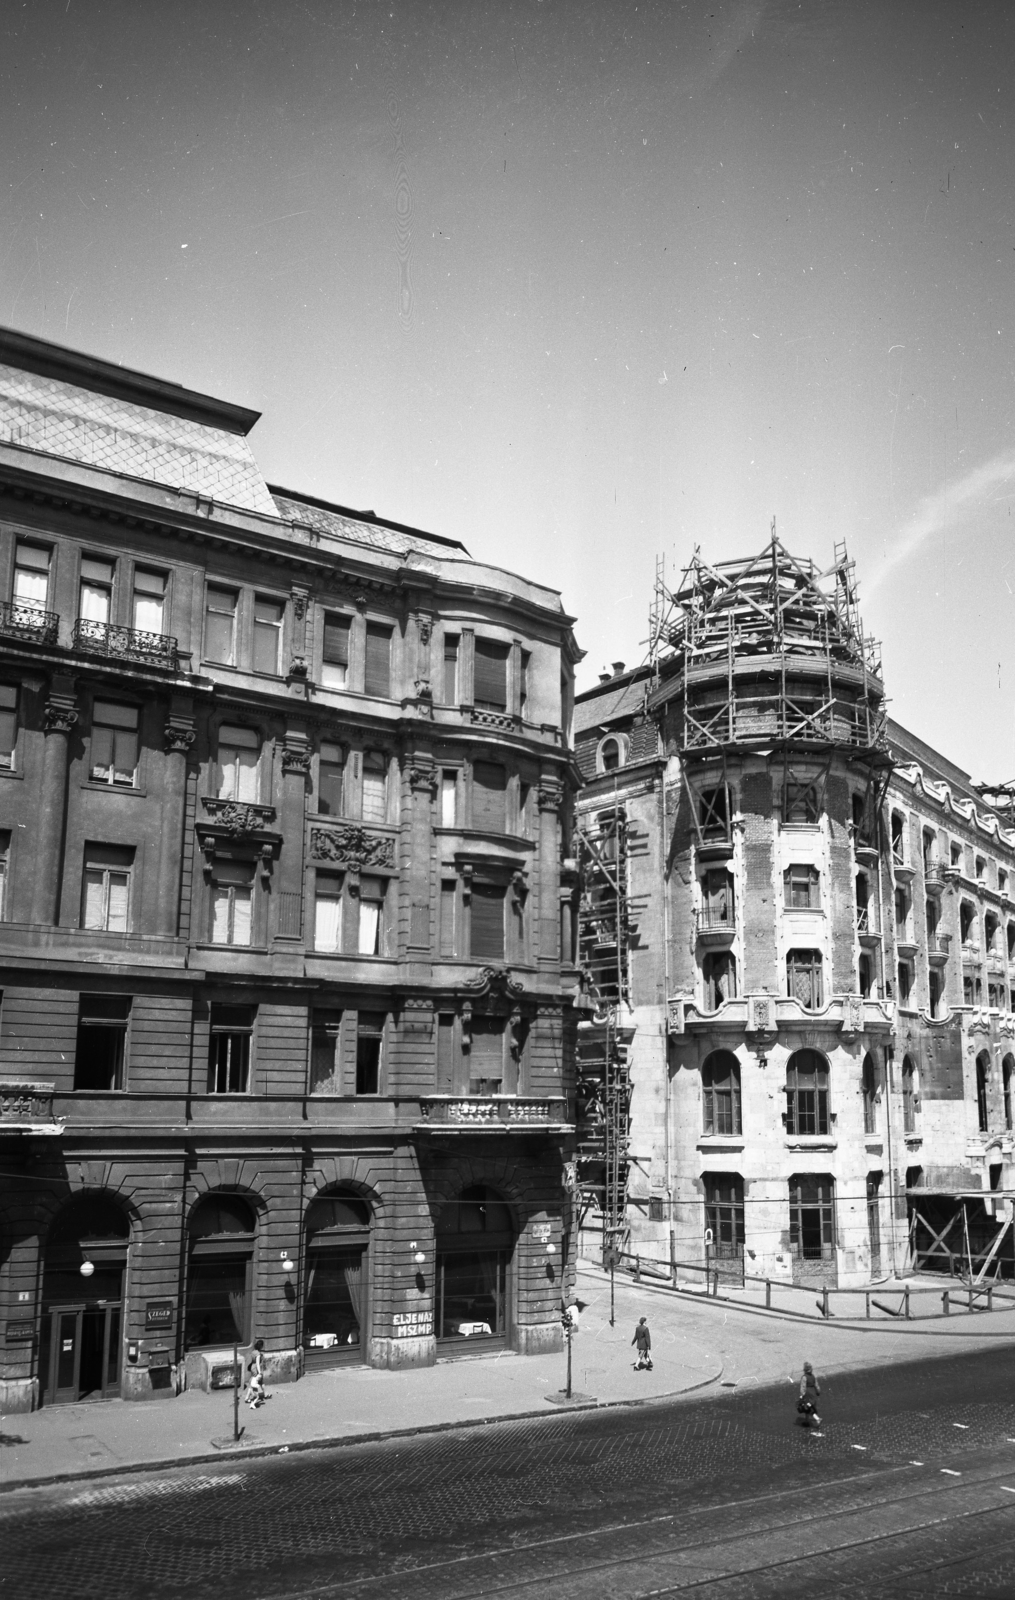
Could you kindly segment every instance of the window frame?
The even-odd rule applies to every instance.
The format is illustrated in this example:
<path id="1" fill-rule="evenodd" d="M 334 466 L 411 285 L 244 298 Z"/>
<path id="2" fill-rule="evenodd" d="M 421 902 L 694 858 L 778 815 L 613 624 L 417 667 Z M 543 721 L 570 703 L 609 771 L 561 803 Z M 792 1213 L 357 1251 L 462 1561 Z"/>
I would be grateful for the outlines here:
<path id="1" fill-rule="evenodd" d="M 815 1011 L 824 1007 L 824 965 L 822 952 L 814 947 L 795 947 L 787 950 L 785 963 L 786 967 L 787 996 L 796 1000 L 805 1011 Z M 810 1000 L 807 1004 L 797 992 L 794 975 L 810 973 Z"/>
<path id="2" fill-rule="evenodd" d="M 53 545 L 46 545 L 33 540 L 16 537 L 12 564 L 11 581 L 11 604 L 17 606 L 22 606 L 33 611 L 44 612 L 48 610 L 52 593 L 55 549 Z M 19 553 L 22 549 L 39 551 L 46 556 L 45 574 L 46 578 L 46 590 L 45 597 L 41 604 L 35 600 L 19 596 L 17 592 L 19 574 L 23 572 L 27 574 L 44 571 L 42 566 L 23 563 L 19 560 Z"/>
<path id="3" fill-rule="evenodd" d="M 785 1124 L 788 1138 L 830 1138 L 834 1113 L 831 1107 L 830 1082 L 830 1065 L 820 1051 L 804 1048 L 793 1052 L 787 1060 L 785 1089 L 786 1101 Z M 801 1095 L 813 1096 L 813 1103 L 808 1105 L 801 1103 Z M 801 1082 L 801 1078 L 813 1077 L 813 1087 Z"/>
<path id="4" fill-rule="evenodd" d="M 251 619 L 251 671 L 259 675 L 275 677 L 283 676 L 283 649 L 286 614 L 286 602 L 278 597 L 255 591 L 252 598 Z M 262 664 L 259 659 L 260 646 L 269 635 L 273 643 L 273 666 L 269 667 Z M 274 619 L 258 616 L 259 608 L 270 608 L 278 614 Z"/>
<path id="5" fill-rule="evenodd" d="M 742 1103 L 742 1083 L 740 1063 L 731 1051 L 715 1050 L 707 1056 L 701 1067 L 702 1111 L 702 1133 L 704 1137 L 743 1137 Z M 719 1067 L 725 1069 L 726 1078 L 716 1077 Z"/>
<path id="6" fill-rule="evenodd" d="M 389 699 L 393 698 L 394 674 L 394 640 L 395 630 L 392 622 L 369 621 L 365 623 L 364 638 L 364 666 L 363 693 L 373 698 Z M 386 639 L 387 647 L 384 669 L 378 677 L 372 676 L 379 670 L 378 650 L 371 650 L 371 640 Z"/>
<path id="7" fill-rule="evenodd" d="M 321 739 L 317 754 L 317 780 L 314 787 L 313 796 L 316 815 L 342 817 L 346 815 L 346 783 L 348 764 L 346 751 L 339 742 Z M 322 809 L 321 802 L 324 797 L 325 771 L 329 773 L 329 784 L 336 781 L 333 775 L 337 773 L 337 788 L 338 804 L 336 809 Z M 325 753 L 337 751 L 337 761 Z"/>
<path id="8" fill-rule="evenodd" d="M 87 992 L 79 995 L 73 1083 L 73 1093 L 80 1094 L 122 1093 L 126 1090 L 128 1052 L 128 1036 L 133 1008 L 133 996 Z M 79 1082 L 79 1076 L 84 1076 L 81 1058 L 82 1035 L 87 1038 L 90 1031 L 107 1033 L 116 1037 L 116 1045 L 110 1074 L 113 1081 L 103 1086 Z M 103 1006 L 120 1007 L 125 1014 L 121 1017 L 95 1010 L 90 1018 L 86 1013 L 86 1008 Z"/>
<path id="9" fill-rule="evenodd" d="M 349 681 L 352 645 L 353 616 L 345 613 L 326 609 L 322 617 L 320 683 L 326 688 L 349 689 Z M 337 637 L 344 632 L 344 656 Z M 341 669 L 341 676 L 328 677 L 329 669 L 337 673 Z M 334 636 L 333 645 L 329 646 L 329 636 Z M 329 656 L 329 648 L 333 648 L 335 653 Z"/>
<path id="10" fill-rule="evenodd" d="M 205 587 L 203 627 L 203 661 L 219 666 L 237 667 L 238 626 L 241 596 L 239 588 L 206 579 Z M 227 657 L 222 659 L 211 654 L 209 618 L 213 616 L 230 616 L 230 643 Z M 231 611 L 222 611 L 212 605 L 212 594 L 232 596 L 233 604 Z"/>
<path id="11" fill-rule="evenodd" d="M 474 640 L 473 653 L 473 706 L 477 709 L 504 716 L 508 714 L 510 703 L 510 669 L 511 645 L 501 640 L 477 634 Z M 485 690 L 495 689 L 499 698 L 493 699 L 486 693 L 481 696 L 478 691 L 481 687 Z M 500 677 L 503 676 L 503 699 L 500 698 Z M 478 664 L 482 660 L 485 664 L 481 675 Z"/>
<path id="12" fill-rule="evenodd" d="M 134 562 L 131 580 L 131 628 L 135 631 L 146 634 L 153 638 L 168 637 L 170 573 Z M 137 618 L 138 600 L 154 600 L 155 590 L 147 591 L 138 588 L 138 580 L 149 579 L 161 579 L 163 586 L 161 592 L 161 625 L 159 629 L 141 628 Z"/>
<path id="13" fill-rule="evenodd" d="M 256 919 L 258 908 L 256 903 L 257 865 L 255 858 L 223 858 L 213 861 L 209 882 L 208 944 L 224 949 L 252 949 L 258 946 Z M 247 890 L 249 940 L 245 942 L 235 940 L 236 908 L 236 889 Z M 224 892 L 227 909 L 226 916 L 227 938 L 223 940 L 215 937 L 220 890 Z M 219 877 L 223 873 L 235 872 L 237 878 Z M 249 876 L 246 882 L 240 880 L 239 873 L 247 874 L 249 868 Z"/>
<path id="14" fill-rule="evenodd" d="M 2 748 L 7 741 L 6 733 L 0 732 L 0 774 L 19 774 L 18 750 L 21 730 L 21 684 L 17 683 L 0 682 L 0 731 L 5 727 L 5 719 L 9 717 L 11 731 L 9 749 Z M 2 705 L 3 698 L 9 695 L 12 703 L 8 705 Z"/>
<path id="15" fill-rule="evenodd" d="M 237 1097 L 248 1096 L 252 1093 L 254 1077 L 254 1039 L 257 1017 L 257 1006 L 233 1006 L 220 1002 L 211 1002 L 209 1014 L 209 1030 L 207 1092 L 209 1096 L 222 1097 L 233 1096 Z M 224 1061 L 217 1060 L 216 1041 L 223 1038 L 242 1041 L 238 1048 L 238 1077 L 243 1081 L 240 1088 L 230 1087 L 228 1080 L 233 1074 L 233 1046 L 227 1046 Z M 249 1020 L 245 1023 L 239 1021 L 236 1015 L 226 1021 L 223 1013 L 246 1013 Z M 226 1087 L 218 1087 L 218 1078 L 224 1073 L 226 1080 Z M 216 1020 L 216 1012 L 220 1013 L 220 1020 Z"/>
<path id="16" fill-rule="evenodd" d="M 86 842 L 82 854 L 80 918 L 79 926 L 82 931 L 95 932 L 130 933 L 132 926 L 134 872 L 136 864 L 136 847 L 104 845 Z M 125 911 L 123 928 L 113 928 L 109 926 L 112 875 L 124 878 L 124 893 Z M 89 874 L 100 874 L 103 912 L 101 923 L 91 924 L 86 920 L 89 882 Z M 120 852 L 131 859 L 120 862 L 102 861 L 97 858 L 103 853 Z"/>
<path id="17" fill-rule="evenodd" d="M 266 743 L 259 729 L 246 724 L 222 721 L 215 730 L 214 776 L 215 798 L 242 804 L 256 804 L 260 803 L 262 758 Z M 245 767 L 238 759 L 234 764 L 235 778 L 231 792 L 227 792 L 225 764 L 222 759 L 223 748 L 237 751 L 254 749 L 255 753 L 254 763 Z M 242 771 L 251 771 L 253 792 L 250 796 L 239 793 L 242 786 L 240 775 Z M 228 731 L 250 736 L 237 741 L 222 737 Z"/>
<path id="18" fill-rule="evenodd" d="M 143 707 L 135 704 L 104 699 L 95 695 L 92 699 L 87 774 L 87 783 L 123 790 L 138 790 L 141 786 L 139 781 L 141 764 Z M 129 781 L 117 780 L 117 735 L 132 735 L 134 744 L 134 762 Z M 109 735 L 110 753 L 108 764 L 109 777 L 97 776 L 97 770 L 102 763 L 97 759 L 95 748 L 98 730 Z M 132 729 L 125 724 L 101 720 L 108 712 L 100 711 L 100 707 L 123 713 L 132 711 L 136 723 Z"/>
<path id="19" fill-rule="evenodd" d="M 386 1048 L 389 1029 L 389 1013 L 377 1012 L 364 1008 L 357 1011 L 356 1020 L 356 1059 L 355 1094 L 357 1098 L 378 1098 L 385 1092 Z M 364 1026 L 364 1017 L 380 1018 L 380 1027 L 375 1023 Z M 368 1043 L 371 1047 L 369 1053 L 362 1048 Z M 376 1057 L 372 1062 L 367 1059 L 368 1054 Z M 373 1082 L 373 1087 L 364 1087 L 368 1082 Z"/>
<path id="20" fill-rule="evenodd" d="M 468 934 L 469 960 L 479 962 L 503 962 L 507 960 L 508 941 L 507 914 L 508 904 L 507 885 L 490 880 L 472 881 L 469 899 Z M 491 948 L 484 951 L 477 950 L 476 903 L 478 898 L 482 902 L 499 902 L 501 909 L 500 927 L 501 939 L 499 952 Z M 494 929 L 495 919 L 492 914 L 485 928 Z"/>
<path id="21" fill-rule="evenodd" d="M 785 869 L 783 875 L 784 897 L 784 909 L 791 912 L 822 910 L 821 883 L 821 871 L 811 863 L 803 862 L 792 862 Z M 793 897 L 799 884 L 803 883 L 806 891 L 806 901 L 798 904 Z"/>

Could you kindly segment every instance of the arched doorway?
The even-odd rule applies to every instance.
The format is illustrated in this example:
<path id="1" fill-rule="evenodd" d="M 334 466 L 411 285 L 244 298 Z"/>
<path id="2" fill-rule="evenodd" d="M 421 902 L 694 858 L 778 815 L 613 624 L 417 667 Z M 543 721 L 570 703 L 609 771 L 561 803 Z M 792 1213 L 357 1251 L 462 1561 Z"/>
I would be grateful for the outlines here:
<path id="1" fill-rule="evenodd" d="M 437 1221 L 435 1304 L 437 1339 L 446 1346 L 503 1347 L 508 1339 L 510 1266 L 515 1242 L 510 1209 L 500 1196 L 482 1184 L 468 1187 L 442 1209 Z"/>
<path id="2" fill-rule="evenodd" d="M 115 1396 L 120 1392 L 123 1288 L 130 1236 L 129 1221 L 120 1206 L 103 1194 L 87 1194 L 70 1201 L 54 1218 L 45 1247 L 39 1375 L 42 1404 L 49 1404 Z"/>
<path id="3" fill-rule="evenodd" d="M 355 1193 L 343 1190 L 319 1196 L 309 1206 L 306 1218 L 306 1281 L 303 1323 L 303 1345 L 307 1370 L 323 1366 L 364 1362 L 369 1356 L 369 1252 L 371 1213 L 368 1203 Z"/>
<path id="4" fill-rule="evenodd" d="M 256 1238 L 256 1216 L 250 1203 L 238 1194 L 213 1192 L 196 1204 L 188 1222 L 188 1262 L 186 1309 L 184 1321 L 184 1347 L 186 1351 L 248 1343 L 252 1336 L 251 1323 L 254 1257 Z"/>

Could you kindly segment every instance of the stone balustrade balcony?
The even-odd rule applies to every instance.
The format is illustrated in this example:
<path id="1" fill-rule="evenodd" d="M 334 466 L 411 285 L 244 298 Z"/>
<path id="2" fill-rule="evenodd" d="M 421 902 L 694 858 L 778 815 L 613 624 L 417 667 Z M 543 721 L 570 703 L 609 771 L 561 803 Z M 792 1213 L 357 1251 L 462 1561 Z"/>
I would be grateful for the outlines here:
<path id="1" fill-rule="evenodd" d="M 60 1135 L 64 1128 L 63 1119 L 54 1119 L 53 1112 L 54 1084 L 20 1077 L 2 1077 L 0 1081 L 0 1136 L 7 1134 Z"/>
<path id="2" fill-rule="evenodd" d="M 417 1131 L 451 1133 L 567 1132 L 572 1128 L 567 1117 L 567 1106 L 565 1097 L 543 1097 L 499 1095 L 485 1096 L 434 1095 L 420 1098 L 420 1119 L 416 1126 Z"/>

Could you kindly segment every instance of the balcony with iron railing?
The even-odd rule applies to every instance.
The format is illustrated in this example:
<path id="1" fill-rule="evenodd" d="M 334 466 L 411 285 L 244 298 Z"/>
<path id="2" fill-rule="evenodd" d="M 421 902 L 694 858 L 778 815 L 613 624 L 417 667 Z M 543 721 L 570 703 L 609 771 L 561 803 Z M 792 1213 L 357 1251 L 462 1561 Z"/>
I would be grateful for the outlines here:
<path id="1" fill-rule="evenodd" d="M 77 650 L 110 658 L 176 669 L 178 648 L 176 637 L 119 626 L 111 623 L 79 618 L 73 630 L 73 646 Z"/>
<path id="2" fill-rule="evenodd" d="M 16 600 L 0 602 L 0 635 L 51 646 L 57 642 L 59 618 L 58 613 L 47 611 Z"/>
<path id="3" fill-rule="evenodd" d="M 730 901 L 723 904 L 707 905 L 696 909 L 696 932 L 698 941 L 705 946 L 722 946 L 731 942 L 736 932 L 735 907 Z"/>

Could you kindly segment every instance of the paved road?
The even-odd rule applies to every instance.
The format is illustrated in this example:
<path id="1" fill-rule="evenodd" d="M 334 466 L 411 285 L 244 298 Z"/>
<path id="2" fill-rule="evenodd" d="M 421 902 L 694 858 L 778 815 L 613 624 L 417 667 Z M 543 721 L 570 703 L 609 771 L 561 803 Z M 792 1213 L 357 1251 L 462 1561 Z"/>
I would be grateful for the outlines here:
<path id="1" fill-rule="evenodd" d="M 757 1597 L 1015 1595 L 1015 1350 L 1002 1349 L 835 1376 L 825 1384 L 821 1437 L 795 1426 L 792 1386 L 727 1391 L 714 1398 L 606 1412 L 586 1412 L 355 1447 L 20 1492 L 0 1498 L 0 1594 L 23 1600 L 156 1600 L 460 1600 L 479 1595 L 515 1600 L 626 1600 L 689 1594 L 740 1600 Z"/>

